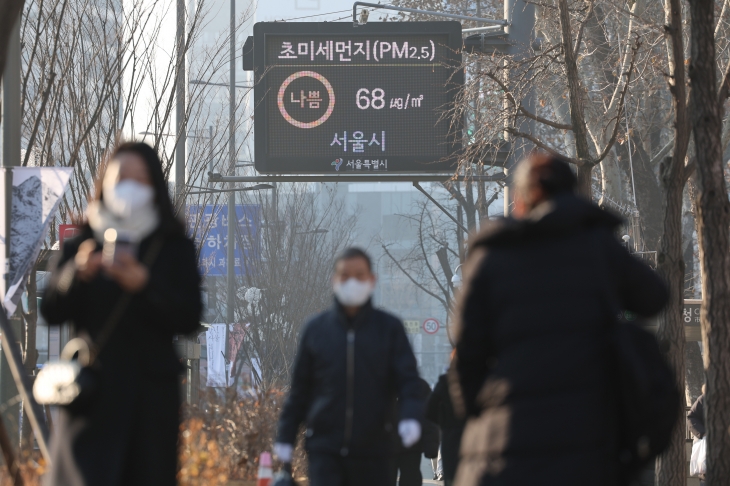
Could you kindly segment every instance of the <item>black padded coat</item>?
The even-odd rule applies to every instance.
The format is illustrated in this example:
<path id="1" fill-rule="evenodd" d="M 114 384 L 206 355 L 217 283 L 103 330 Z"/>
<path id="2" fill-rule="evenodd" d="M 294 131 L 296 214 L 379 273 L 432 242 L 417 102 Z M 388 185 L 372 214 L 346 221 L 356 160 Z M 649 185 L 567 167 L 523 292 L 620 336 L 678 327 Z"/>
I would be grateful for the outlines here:
<path id="1" fill-rule="evenodd" d="M 421 420 L 425 404 L 415 358 L 401 321 L 392 315 L 375 308 L 368 302 L 353 319 L 347 318 L 341 306 L 336 301 L 333 307 L 310 320 L 301 331 L 300 342 L 293 368 L 291 388 L 279 421 L 277 442 L 294 444 L 300 423 L 306 426 L 306 450 L 359 458 L 385 458 L 392 452 L 392 436 L 400 419 L 412 419 Z M 398 415 L 393 416 L 398 398 Z"/>
<path id="2" fill-rule="evenodd" d="M 669 296 L 664 284 L 648 266 L 630 255 L 613 233 L 621 220 L 593 204 L 570 194 L 538 205 L 525 220 L 506 219 L 489 223 L 470 245 L 470 254 L 464 269 L 464 285 L 458 302 L 458 338 L 455 370 L 454 403 L 469 414 L 461 446 L 461 457 L 455 485 L 613 485 L 617 483 L 617 411 L 613 390 L 608 331 L 616 319 L 609 295 L 616 295 L 623 308 L 640 316 L 650 316 L 660 311 Z"/>
<path id="3" fill-rule="evenodd" d="M 90 404 L 82 410 L 64 410 L 61 421 L 55 425 L 51 440 L 52 467 L 45 484 L 55 486 L 176 485 L 176 478 L 180 399 L 178 379 L 181 367 L 172 344 L 173 334 L 193 332 L 199 326 L 202 307 L 195 247 L 191 241 L 181 236 L 164 236 L 160 252 L 152 265 L 147 286 L 132 298 L 115 330 L 97 357 L 99 385 Z M 106 323 L 122 292 L 116 283 L 101 274 L 89 283 L 63 279 L 74 275 L 73 259 L 80 243 L 92 235 L 88 229 L 75 240 L 66 241 L 42 300 L 41 311 L 48 324 L 73 323 L 77 332 L 85 331 L 94 339 Z M 156 232 L 141 242 L 139 252 L 143 255 L 157 236 Z"/>

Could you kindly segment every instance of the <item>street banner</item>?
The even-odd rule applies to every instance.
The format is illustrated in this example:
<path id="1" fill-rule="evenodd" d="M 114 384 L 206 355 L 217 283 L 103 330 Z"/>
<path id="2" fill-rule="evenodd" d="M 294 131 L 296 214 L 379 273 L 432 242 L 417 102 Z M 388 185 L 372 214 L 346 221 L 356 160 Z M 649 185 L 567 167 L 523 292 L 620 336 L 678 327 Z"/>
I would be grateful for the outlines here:
<path id="1" fill-rule="evenodd" d="M 226 324 L 211 324 L 206 333 L 207 353 L 207 379 L 206 386 L 211 387 L 228 387 L 228 379 L 227 366 L 225 357 L 226 347 L 225 343 L 226 335 Z"/>
<path id="2" fill-rule="evenodd" d="M 227 276 L 228 217 L 227 206 L 223 205 L 192 205 L 188 207 L 186 216 L 188 232 L 200 249 L 199 256 L 199 267 L 201 274 L 208 277 L 215 276 Z M 259 259 L 260 247 L 261 206 L 256 204 L 236 204 L 237 227 L 235 232 L 236 236 L 234 243 L 234 269 L 237 276 L 251 274 L 251 266 Z"/>
<path id="3" fill-rule="evenodd" d="M 27 277 L 37 259 L 49 226 L 68 185 L 73 169 L 62 167 L 14 167 L 0 169 L 0 186 L 5 197 L 0 198 L 0 257 L 5 278 L 0 279 L 0 293 L 8 317 L 14 313 L 25 287 Z M 6 208 L 10 203 L 10 221 L 8 221 Z"/>
<path id="4" fill-rule="evenodd" d="M 226 324 L 211 324 L 206 333 L 207 361 L 207 374 L 206 387 L 227 387 L 233 385 L 235 374 L 240 375 L 245 363 L 241 360 L 237 360 L 238 354 L 241 350 L 248 326 L 248 324 L 230 324 L 228 330 L 228 348 L 226 353 L 225 341 L 226 331 Z M 235 363 L 236 369 L 232 369 Z"/>

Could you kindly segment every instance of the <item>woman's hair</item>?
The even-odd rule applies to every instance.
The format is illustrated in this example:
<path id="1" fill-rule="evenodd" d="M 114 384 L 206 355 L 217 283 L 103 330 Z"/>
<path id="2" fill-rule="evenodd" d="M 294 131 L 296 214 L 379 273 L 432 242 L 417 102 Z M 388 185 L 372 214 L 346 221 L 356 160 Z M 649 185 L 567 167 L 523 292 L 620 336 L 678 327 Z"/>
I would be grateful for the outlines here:
<path id="1" fill-rule="evenodd" d="M 112 160 L 122 153 L 130 153 L 139 156 L 147 168 L 152 186 L 155 194 L 154 201 L 158 210 L 160 221 L 160 228 L 164 233 L 185 236 L 185 227 L 181 220 L 175 216 L 174 208 L 169 193 L 168 186 L 163 173 L 161 160 L 154 148 L 143 142 L 123 142 L 115 148 L 109 160 Z M 96 200 L 103 201 L 102 181 L 105 175 L 107 165 L 101 173 L 96 188 Z"/>

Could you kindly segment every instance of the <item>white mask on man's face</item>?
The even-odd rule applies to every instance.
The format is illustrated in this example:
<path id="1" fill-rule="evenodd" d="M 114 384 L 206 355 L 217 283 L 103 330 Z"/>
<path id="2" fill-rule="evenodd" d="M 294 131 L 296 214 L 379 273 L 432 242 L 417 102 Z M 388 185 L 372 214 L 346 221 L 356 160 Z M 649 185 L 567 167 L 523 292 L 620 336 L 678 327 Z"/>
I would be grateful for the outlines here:
<path id="1" fill-rule="evenodd" d="M 351 278 L 343 282 L 336 281 L 333 286 L 333 290 L 336 297 L 340 304 L 347 307 L 357 307 L 361 306 L 367 302 L 371 296 L 374 290 L 374 284 L 371 280 L 361 281 L 355 278 Z"/>

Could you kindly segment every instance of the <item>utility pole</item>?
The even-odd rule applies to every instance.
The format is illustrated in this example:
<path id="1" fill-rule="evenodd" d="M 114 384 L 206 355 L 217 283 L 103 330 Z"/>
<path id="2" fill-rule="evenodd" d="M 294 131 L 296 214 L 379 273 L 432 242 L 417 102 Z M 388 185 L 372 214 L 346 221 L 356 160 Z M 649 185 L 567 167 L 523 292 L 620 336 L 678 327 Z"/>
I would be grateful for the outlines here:
<path id="1" fill-rule="evenodd" d="M 175 202 L 178 211 L 184 211 L 184 203 L 186 152 L 186 98 L 187 92 L 186 59 L 186 9 L 185 0 L 177 0 L 177 17 L 176 44 L 177 58 L 176 63 L 177 67 L 176 86 L 176 121 L 177 141 L 175 153 Z"/>
<path id="2" fill-rule="evenodd" d="M 510 45 L 507 52 L 512 55 L 512 59 L 527 56 L 527 50 L 533 45 L 533 35 L 535 23 L 535 7 L 533 3 L 525 0 L 505 0 L 504 5 L 504 18 L 506 22 L 505 31 L 509 35 Z M 512 156 L 506 161 L 504 171 L 507 178 L 504 190 L 504 215 L 509 217 L 510 211 L 511 173 L 516 163 L 528 153 L 531 147 L 527 141 L 519 140 L 513 136 L 506 134 L 506 138 L 512 142 Z M 535 113 L 535 99 L 534 88 L 531 88 L 522 103 L 531 113 Z M 517 127 L 522 131 L 533 134 L 535 125 L 533 120 L 524 119 L 521 127 Z"/>
<path id="3" fill-rule="evenodd" d="M 3 78 L 3 134 L 3 142 L 2 167 L 6 168 L 18 166 L 21 158 L 21 120 L 20 97 L 21 93 L 20 84 L 21 71 L 20 52 L 20 25 L 21 19 L 19 15 L 13 28 L 8 48 L 7 61 Z M 10 349 L 3 349 L 2 356 L 0 360 L 0 403 L 9 403 L 19 393 L 8 362 Z M 5 218 L 6 252 L 5 256 L 8 266 L 2 271 L 5 282 L 4 288 L 6 292 L 9 286 L 9 272 L 11 215 L 12 201 L 12 170 L 5 170 Z M 9 426 L 9 436 L 13 438 L 12 443 L 17 446 L 20 439 L 20 403 L 9 407 L 2 417 Z M 17 339 L 20 335 L 20 321 L 17 314 L 9 319 L 10 326 L 14 335 L 12 339 L 3 339 L 2 347 L 11 346 L 21 346 Z M 1 305 L 0 312 L 5 312 Z"/>
<path id="4" fill-rule="evenodd" d="M 235 191 L 230 191 L 228 197 L 227 257 L 227 312 L 225 340 L 225 352 L 226 380 L 228 380 L 229 360 L 229 328 L 234 323 L 235 317 L 234 309 L 235 297 L 235 228 L 237 224 Z M 235 126 L 236 102 L 236 80 L 235 49 L 236 29 L 235 0 L 230 0 L 230 80 L 229 95 L 230 99 L 229 114 L 229 171 L 235 175 L 236 157 Z M 229 189 L 234 189 L 234 182 L 229 182 Z"/>

